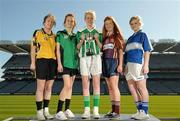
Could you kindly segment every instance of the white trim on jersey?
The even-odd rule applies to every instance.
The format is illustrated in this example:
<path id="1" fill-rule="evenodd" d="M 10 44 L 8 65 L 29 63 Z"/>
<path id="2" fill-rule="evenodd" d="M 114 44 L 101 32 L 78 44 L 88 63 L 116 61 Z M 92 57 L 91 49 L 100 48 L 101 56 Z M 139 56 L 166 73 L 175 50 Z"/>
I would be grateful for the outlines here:
<path id="1" fill-rule="evenodd" d="M 132 43 L 127 44 L 125 51 L 127 52 L 131 50 L 138 49 L 142 50 L 143 51 L 144 51 L 141 43 L 136 42 L 132 42 Z"/>
<path id="2" fill-rule="evenodd" d="M 110 49 L 114 49 L 114 44 L 110 43 L 109 44 L 105 44 L 103 47 L 103 50 Z"/>

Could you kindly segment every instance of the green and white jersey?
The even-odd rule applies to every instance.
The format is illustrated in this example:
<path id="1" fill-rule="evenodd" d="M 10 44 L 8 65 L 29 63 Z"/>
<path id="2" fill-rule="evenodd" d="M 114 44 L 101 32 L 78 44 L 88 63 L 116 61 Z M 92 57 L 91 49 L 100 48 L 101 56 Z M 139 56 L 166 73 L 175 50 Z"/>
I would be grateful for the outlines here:
<path id="1" fill-rule="evenodd" d="M 100 49 L 96 42 L 95 41 L 94 35 L 97 33 L 99 36 L 99 40 L 102 44 L 102 35 L 99 31 L 94 28 L 95 29 L 90 30 L 87 28 L 83 29 L 82 31 L 78 31 L 77 35 L 77 39 L 78 43 L 80 42 L 82 33 L 84 33 L 85 37 L 85 42 L 83 44 L 80 49 L 79 56 L 80 57 L 84 57 L 93 55 L 97 55 L 100 54 Z"/>
<path id="2" fill-rule="evenodd" d="M 61 60 L 63 65 L 63 67 L 65 67 L 73 69 L 77 69 L 78 67 L 78 55 L 76 46 L 77 46 L 76 34 L 72 33 L 73 34 L 67 34 L 69 33 L 65 30 L 61 31 L 58 31 L 56 36 L 56 40 L 60 45 L 61 56 Z"/>

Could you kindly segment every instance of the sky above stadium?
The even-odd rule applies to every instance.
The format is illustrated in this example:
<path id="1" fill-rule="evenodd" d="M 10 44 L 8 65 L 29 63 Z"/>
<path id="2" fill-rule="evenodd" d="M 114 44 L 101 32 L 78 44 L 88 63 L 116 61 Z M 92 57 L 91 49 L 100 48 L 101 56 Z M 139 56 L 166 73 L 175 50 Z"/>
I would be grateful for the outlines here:
<path id="1" fill-rule="evenodd" d="M 132 33 L 128 23 L 131 16 L 140 15 L 143 19 L 144 24 L 143 29 L 148 35 L 150 38 L 155 40 L 167 38 L 171 38 L 180 41 L 180 0 L 0 0 L 0 40 L 10 40 L 14 41 L 21 40 L 30 40 L 32 36 L 34 30 L 42 27 L 43 18 L 46 14 L 51 13 L 56 16 L 57 24 L 53 31 L 56 32 L 59 30 L 63 29 L 63 24 L 64 16 L 68 13 L 74 13 L 76 17 L 77 22 L 77 26 L 75 30 L 76 31 L 79 29 L 84 27 L 84 22 L 83 18 L 84 16 L 84 12 L 91 9 L 96 11 L 97 18 L 96 23 L 97 28 L 101 30 L 103 25 L 103 21 L 104 17 L 109 15 L 114 17 L 120 26 L 126 40 Z M 0 68 L 8 60 L 11 55 L 0 51 Z M 0 70 L 0 77 L 2 74 L 2 70 Z"/>

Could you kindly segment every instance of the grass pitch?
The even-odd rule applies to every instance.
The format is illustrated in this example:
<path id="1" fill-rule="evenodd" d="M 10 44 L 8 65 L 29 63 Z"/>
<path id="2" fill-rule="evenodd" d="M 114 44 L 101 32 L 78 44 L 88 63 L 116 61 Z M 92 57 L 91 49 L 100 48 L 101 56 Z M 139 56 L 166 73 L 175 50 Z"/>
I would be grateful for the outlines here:
<path id="1" fill-rule="evenodd" d="M 35 100 L 35 96 L 33 95 L 1 95 L 0 98 L 0 120 L 2 120 L 9 117 L 16 116 L 14 117 L 21 116 L 35 116 L 36 114 Z M 149 112 L 153 115 L 159 118 L 164 117 L 169 117 L 180 118 L 180 96 L 150 96 Z M 136 112 L 136 109 L 133 100 L 131 96 L 121 96 L 121 113 L 130 114 Z M 80 115 L 83 111 L 83 96 L 79 95 L 80 96 L 74 96 L 72 97 L 71 106 L 71 110 L 75 113 L 80 113 Z M 101 96 L 100 109 L 100 113 L 102 114 L 106 113 L 110 110 L 111 104 L 110 106 L 109 96 Z M 57 106 L 58 100 L 58 95 L 53 95 L 50 104 L 50 111 L 52 114 L 56 113 Z M 93 104 L 92 97 L 91 98 L 91 105 Z"/>

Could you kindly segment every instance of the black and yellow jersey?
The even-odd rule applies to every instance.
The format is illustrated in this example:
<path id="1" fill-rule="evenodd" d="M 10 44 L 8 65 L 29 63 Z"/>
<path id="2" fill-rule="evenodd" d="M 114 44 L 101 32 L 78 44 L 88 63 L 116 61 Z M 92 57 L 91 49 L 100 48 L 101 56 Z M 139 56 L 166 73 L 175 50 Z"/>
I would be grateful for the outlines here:
<path id="1" fill-rule="evenodd" d="M 37 59 L 42 58 L 51 59 L 49 58 L 56 59 L 55 48 L 56 48 L 55 33 L 54 35 L 52 31 L 51 34 L 47 34 L 44 30 L 42 27 L 42 29 L 36 30 L 33 35 L 32 41 L 34 46 L 36 46 L 36 57 Z"/>

